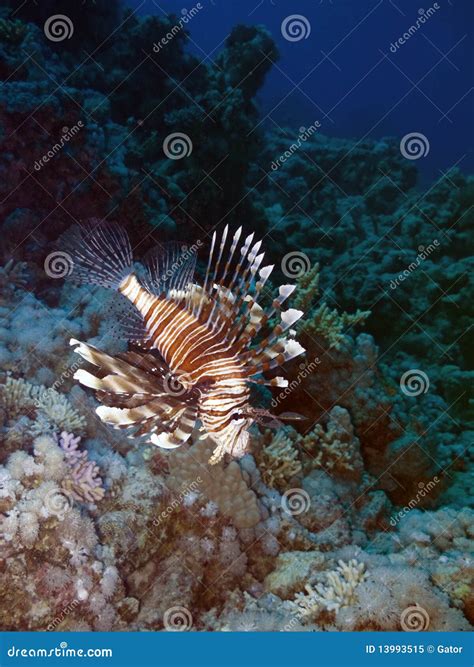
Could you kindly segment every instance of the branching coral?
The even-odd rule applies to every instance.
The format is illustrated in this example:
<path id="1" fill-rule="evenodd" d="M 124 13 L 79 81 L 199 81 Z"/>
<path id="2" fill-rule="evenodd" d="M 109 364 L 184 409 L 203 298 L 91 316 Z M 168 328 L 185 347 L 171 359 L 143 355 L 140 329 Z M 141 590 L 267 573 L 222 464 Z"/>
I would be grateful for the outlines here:
<path id="1" fill-rule="evenodd" d="M 74 499 L 85 502 L 93 502 L 101 500 L 103 498 L 105 491 L 102 485 L 102 480 L 99 476 L 99 467 L 92 461 L 88 460 L 88 456 L 87 451 L 79 451 L 78 446 L 80 438 L 64 431 L 60 434 L 59 444 L 65 455 L 65 459 L 69 469 L 69 473 L 63 482 L 63 488 L 67 491 L 69 491 Z"/>
<path id="2" fill-rule="evenodd" d="M 295 307 L 303 310 L 307 314 L 302 325 L 302 330 L 312 337 L 319 337 L 325 340 L 330 348 L 340 349 L 346 339 L 345 334 L 346 329 L 351 328 L 358 324 L 364 323 L 371 311 L 362 311 L 358 309 L 354 314 L 339 313 L 337 309 L 332 309 L 324 302 L 317 307 L 313 306 L 319 292 L 319 264 L 316 264 L 298 278 L 297 284 L 298 288 L 294 301 Z"/>
<path id="3" fill-rule="evenodd" d="M 291 479 L 302 472 L 302 465 L 299 459 L 299 453 L 292 439 L 284 433 L 280 432 L 274 436 L 266 446 L 262 447 L 260 453 L 256 455 L 264 483 L 273 488 L 285 489 Z M 267 435 L 272 435 L 270 431 Z"/>
<path id="4" fill-rule="evenodd" d="M 358 585 L 366 579 L 365 563 L 358 563 L 356 559 L 352 559 L 348 562 L 339 559 L 336 569 L 324 572 L 324 583 L 306 584 L 306 593 L 298 593 L 293 603 L 294 609 L 305 618 L 316 618 L 322 611 L 337 612 L 342 608 L 354 604 L 356 597 L 356 592 Z"/>
<path id="5" fill-rule="evenodd" d="M 83 431 L 85 424 L 85 418 L 79 414 L 71 405 L 65 396 L 54 389 L 32 384 L 21 378 L 16 379 L 9 376 L 0 388 L 7 418 L 14 420 L 23 414 L 32 416 L 36 416 L 36 421 L 31 425 L 32 433 L 37 434 L 59 431 Z"/>
<path id="6" fill-rule="evenodd" d="M 354 431 L 348 411 L 336 405 L 330 412 L 326 430 L 319 424 L 308 434 L 304 436 L 299 436 L 296 440 L 297 445 L 301 447 L 304 470 L 308 471 L 315 468 L 320 468 L 340 476 L 356 479 L 360 479 L 363 468 L 363 463 L 360 451 L 360 445 Z"/>
<path id="7" fill-rule="evenodd" d="M 359 309 L 353 314 L 344 313 L 340 314 L 335 308 L 331 310 L 327 303 L 323 303 L 311 312 L 307 322 L 304 325 L 304 331 L 313 336 L 320 336 L 328 342 L 330 348 L 339 349 L 345 340 L 345 336 L 344 332 L 358 324 L 363 323 L 370 316 L 370 311 L 362 311 Z"/>

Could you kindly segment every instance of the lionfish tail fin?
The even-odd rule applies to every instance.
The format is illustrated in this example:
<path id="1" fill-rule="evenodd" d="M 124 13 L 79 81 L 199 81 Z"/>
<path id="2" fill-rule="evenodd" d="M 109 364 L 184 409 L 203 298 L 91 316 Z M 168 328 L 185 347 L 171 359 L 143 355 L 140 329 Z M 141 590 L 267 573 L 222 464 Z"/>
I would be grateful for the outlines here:
<path id="1" fill-rule="evenodd" d="M 102 221 L 92 220 L 86 223 L 75 225 L 62 236 L 58 245 L 61 251 L 67 255 L 71 268 L 69 275 L 71 279 L 84 284 L 91 284 L 117 290 L 121 284 L 132 272 L 133 257 L 129 239 L 125 231 L 118 224 Z"/>

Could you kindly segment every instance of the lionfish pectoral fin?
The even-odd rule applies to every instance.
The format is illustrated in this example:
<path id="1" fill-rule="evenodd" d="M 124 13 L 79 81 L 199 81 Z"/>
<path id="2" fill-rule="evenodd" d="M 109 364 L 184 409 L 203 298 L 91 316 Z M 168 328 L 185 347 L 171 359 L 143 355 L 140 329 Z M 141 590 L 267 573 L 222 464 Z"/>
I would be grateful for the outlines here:
<path id="1" fill-rule="evenodd" d="M 143 317 L 134 304 L 126 297 L 120 293 L 114 295 L 108 310 L 110 322 L 107 333 L 117 339 L 128 341 L 132 343 L 146 345 L 150 338 L 150 335 L 146 327 Z"/>
<path id="2" fill-rule="evenodd" d="M 96 413 L 103 422 L 115 427 L 129 426 L 136 422 L 130 417 L 130 410 L 126 408 L 119 408 L 102 405 L 96 408 Z"/>
<path id="3" fill-rule="evenodd" d="M 181 444 L 187 440 L 191 434 L 197 417 L 197 408 L 191 404 L 183 403 L 181 396 L 171 393 L 165 381 L 165 365 L 149 353 L 128 352 L 117 357 L 113 357 L 85 343 L 72 339 L 71 344 L 76 346 L 75 351 L 99 369 L 95 372 L 82 369 L 77 370 L 74 377 L 85 386 L 95 390 L 97 399 L 102 403 L 96 410 L 97 415 L 105 423 L 115 428 L 134 428 L 141 435 L 154 434 L 158 431 L 164 434 L 163 442 L 176 442 Z"/>
<path id="4" fill-rule="evenodd" d="M 171 450 L 179 447 L 183 442 L 173 440 L 172 434 L 164 433 L 157 434 L 155 433 L 150 436 L 150 442 L 159 447 L 162 448 Z"/>
<path id="5" fill-rule="evenodd" d="M 197 414 L 197 409 L 195 406 L 187 405 L 180 410 L 178 415 L 174 418 L 173 422 L 168 424 L 170 432 L 153 433 L 150 437 L 150 441 L 155 445 L 165 449 L 175 449 L 188 441 L 196 424 Z"/>
<path id="6" fill-rule="evenodd" d="M 74 351 L 85 360 L 102 371 L 109 373 L 104 377 L 100 377 L 91 372 L 81 369 L 76 371 L 73 377 L 86 386 L 92 388 L 97 391 L 102 390 L 108 393 L 134 393 L 138 394 L 149 393 L 153 396 L 159 390 L 159 385 L 151 381 L 153 379 L 140 369 L 117 357 L 109 355 L 86 343 L 71 338 L 70 345 L 75 347 Z"/>

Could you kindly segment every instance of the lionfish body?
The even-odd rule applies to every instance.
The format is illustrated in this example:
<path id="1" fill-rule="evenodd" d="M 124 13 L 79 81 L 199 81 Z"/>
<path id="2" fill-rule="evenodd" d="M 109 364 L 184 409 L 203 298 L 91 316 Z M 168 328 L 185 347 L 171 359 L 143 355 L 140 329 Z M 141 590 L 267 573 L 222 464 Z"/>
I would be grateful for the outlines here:
<path id="1" fill-rule="evenodd" d="M 153 444 L 170 449 L 185 443 L 198 423 L 202 431 L 213 439 L 216 446 L 210 462 L 217 463 L 226 453 L 238 458 L 248 450 L 249 429 L 259 412 L 250 405 L 249 382 L 287 387 L 287 381 L 280 377 L 265 382 L 261 375 L 305 351 L 298 342 L 284 335 L 303 313 L 294 309 L 282 310 L 281 306 L 294 289 L 292 285 L 283 285 L 267 313 L 258 305 L 258 298 L 274 266 L 260 268 L 264 254 L 258 254 L 261 242 L 253 242 L 253 234 L 247 237 L 238 251 L 241 228 L 233 235 L 225 264 L 223 260 L 229 230 L 225 227 L 218 249 L 214 232 L 205 278 L 202 287 L 193 282 L 196 257 L 194 252 L 179 252 L 174 244 L 154 250 L 145 261 L 146 277 L 140 280 L 134 272 L 130 242 L 121 227 L 107 223 L 101 223 L 93 228 L 76 228 L 65 242 L 73 260 L 73 278 L 115 289 L 128 299 L 140 321 L 141 333 L 134 341 L 140 349 L 112 357 L 85 343 L 72 339 L 76 352 L 99 369 L 96 374 L 80 368 L 74 375 L 83 385 L 93 388 L 102 404 L 96 411 L 103 421 L 117 428 L 133 427 L 135 436 L 147 435 Z M 280 313 L 281 321 L 256 346 L 251 344 L 274 315 Z M 234 270 L 230 271 L 232 261 L 237 262 Z"/>

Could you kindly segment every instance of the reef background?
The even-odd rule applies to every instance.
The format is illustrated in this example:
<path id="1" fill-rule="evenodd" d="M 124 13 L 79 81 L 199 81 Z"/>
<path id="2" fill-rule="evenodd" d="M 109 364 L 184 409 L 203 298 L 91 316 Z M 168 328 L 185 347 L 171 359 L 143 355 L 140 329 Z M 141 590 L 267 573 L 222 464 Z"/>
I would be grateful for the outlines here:
<path id="1" fill-rule="evenodd" d="M 271 8 L 270 27 L 256 26 L 244 9 L 223 43 L 202 54 L 197 25 L 209 40 L 206 12 L 226 12 L 207 1 L 194 17 L 187 6 L 190 35 L 176 27 L 186 14 L 164 15 L 145 3 L 130 11 L 116 1 L 0 3 L 1 238 L 0 301 L 0 604 L 3 630 L 408 630 L 468 630 L 474 621 L 473 560 L 472 348 L 467 344 L 472 318 L 472 237 L 474 181 L 461 155 L 467 152 L 469 96 L 453 95 L 454 83 L 435 96 L 454 124 L 445 153 L 431 122 L 394 125 L 391 139 L 360 131 L 360 109 L 353 127 L 331 124 L 313 108 L 302 125 L 305 106 L 321 102 L 305 92 L 302 110 L 294 99 L 287 123 L 267 111 L 277 104 L 275 72 L 287 74 L 285 55 L 291 47 L 316 63 L 321 49 L 310 40 L 319 33 L 311 9 L 310 34 L 292 42 L 281 33 L 281 23 L 297 10 L 292 2 Z M 304 414 L 303 426 L 253 430 L 251 453 L 238 462 L 207 466 L 211 444 L 205 440 L 168 454 L 107 428 L 95 418 L 95 400 L 71 379 L 79 364 L 68 343 L 72 336 L 112 353 L 127 346 L 116 330 L 113 297 L 104 290 L 74 286 L 58 239 L 72 224 L 94 218 L 113 220 L 126 227 L 139 257 L 155 242 L 203 243 L 202 262 L 213 230 L 227 225 L 257 232 L 282 282 L 299 282 L 292 304 L 306 313 L 297 334 L 308 354 L 285 369 L 291 391 L 256 394 L 259 406 Z M 401 50 L 437 37 L 438 21 L 445 20 L 443 51 L 448 52 L 451 9 L 432 16 Z M 373 93 L 365 105 L 376 120 L 397 111 L 397 95 L 383 110 Z M 418 166 L 433 155 L 436 174 L 428 184 L 419 185 Z M 417 20 L 405 7 L 392 31 L 394 41 Z M 61 13 L 66 36 L 47 30 L 45 21 Z M 346 37 L 354 52 L 363 49 L 355 31 Z M 411 131 L 424 135 L 414 146 L 406 141 Z M 449 56 L 461 70 L 467 66 L 453 51 Z M 416 161 L 406 148 L 411 145 L 421 152 Z M 342 104 L 350 118 L 350 93 Z"/>

